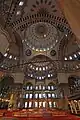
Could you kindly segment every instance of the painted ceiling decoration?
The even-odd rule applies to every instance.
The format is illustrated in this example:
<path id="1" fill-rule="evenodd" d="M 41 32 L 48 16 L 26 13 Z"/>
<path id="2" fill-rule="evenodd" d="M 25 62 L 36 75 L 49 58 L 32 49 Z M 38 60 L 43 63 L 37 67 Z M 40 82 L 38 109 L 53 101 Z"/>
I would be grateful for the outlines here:
<path id="1" fill-rule="evenodd" d="M 48 10 L 50 9 L 53 10 L 51 11 L 55 13 L 56 11 L 57 13 L 57 9 L 55 8 L 55 4 L 52 4 L 54 3 L 50 0 L 51 1 L 45 0 L 39 0 L 41 1 L 36 0 L 36 3 L 32 5 L 31 12 L 35 12 L 37 9 L 37 13 L 43 14 L 44 12 L 45 14 L 50 12 Z M 48 8 L 49 9 L 47 9 L 47 8 Z"/>
<path id="2" fill-rule="evenodd" d="M 40 63 L 37 62 L 28 64 L 25 70 L 25 76 L 27 77 L 31 77 L 33 79 L 39 80 L 43 80 L 47 79 L 52 78 L 56 79 L 57 78 L 56 67 L 54 63 L 52 63 L 49 61 L 45 63 L 44 61 L 47 60 L 51 59 L 45 56 L 39 55 L 38 56 L 33 58 L 33 61 L 40 61 L 41 58 L 42 62 Z"/>
<path id="3" fill-rule="evenodd" d="M 46 23 L 42 22 L 37 22 L 39 23 L 34 24 L 27 28 L 25 38 L 25 43 L 23 44 L 27 44 L 32 50 L 45 51 L 49 50 L 54 47 L 56 47 L 54 46 L 58 43 L 62 36 L 60 32 L 53 26 L 52 25 L 45 22 Z M 53 33 L 54 30 L 54 35 Z"/>
<path id="4" fill-rule="evenodd" d="M 51 56 L 55 56 L 56 55 L 56 51 L 55 50 L 51 50 L 50 53 Z"/>
<path id="5" fill-rule="evenodd" d="M 3 3 L 3 0 L 0 0 L 1 4 L 0 5 L 0 23 L 2 26 L 4 31 L 8 33 L 10 38 L 10 42 L 6 38 L 5 41 L 8 41 L 7 43 L 7 47 L 6 48 L 4 43 L 2 47 L 6 49 L 4 51 L 3 48 L 0 52 L 4 55 L 4 60 L 0 63 L 0 67 L 2 70 L 6 70 L 10 72 L 14 72 L 21 71 L 25 72 L 25 76 L 33 79 L 40 80 L 44 80 L 50 78 L 56 78 L 58 72 L 72 72 L 78 70 L 80 70 L 80 61 L 79 63 L 80 57 L 80 50 L 76 41 L 76 38 L 71 29 L 69 24 L 64 15 L 57 0 L 14 0 L 5 0 Z M 1 33 L 0 36 L 1 38 Z M 1 43 L 0 46 L 1 48 Z"/>
<path id="6" fill-rule="evenodd" d="M 30 49 L 27 49 L 25 53 L 27 56 L 31 56 L 32 53 Z"/>

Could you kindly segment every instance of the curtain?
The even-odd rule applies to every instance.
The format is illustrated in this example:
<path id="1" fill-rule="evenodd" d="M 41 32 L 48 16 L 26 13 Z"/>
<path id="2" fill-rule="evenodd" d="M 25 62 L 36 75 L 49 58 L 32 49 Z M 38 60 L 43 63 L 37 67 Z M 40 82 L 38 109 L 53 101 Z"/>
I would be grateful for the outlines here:
<path id="1" fill-rule="evenodd" d="M 68 24 L 69 22 L 71 29 L 72 27 L 72 30 L 76 36 L 79 40 L 78 42 L 80 43 L 80 0 L 59 0 L 61 7 L 65 16 L 68 21 Z"/>

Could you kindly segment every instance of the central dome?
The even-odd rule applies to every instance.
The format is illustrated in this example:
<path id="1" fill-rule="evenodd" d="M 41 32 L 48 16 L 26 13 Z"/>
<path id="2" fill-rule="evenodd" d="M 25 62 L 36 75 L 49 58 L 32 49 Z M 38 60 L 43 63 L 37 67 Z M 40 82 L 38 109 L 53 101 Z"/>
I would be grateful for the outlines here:
<path id="1" fill-rule="evenodd" d="M 55 47 L 55 46 L 59 40 L 60 38 L 60 31 L 57 30 L 54 26 L 49 23 L 43 22 L 40 22 L 36 23 L 28 27 L 26 31 L 25 40 L 26 44 L 30 47 L 31 47 L 32 50 L 40 51 L 38 50 L 43 51 L 49 50 L 54 47 Z"/>
<path id="2" fill-rule="evenodd" d="M 40 24 L 36 25 L 35 31 L 37 35 L 39 35 L 41 37 L 46 37 L 46 35 L 48 31 L 48 29 L 46 25 L 44 24 Z"/>

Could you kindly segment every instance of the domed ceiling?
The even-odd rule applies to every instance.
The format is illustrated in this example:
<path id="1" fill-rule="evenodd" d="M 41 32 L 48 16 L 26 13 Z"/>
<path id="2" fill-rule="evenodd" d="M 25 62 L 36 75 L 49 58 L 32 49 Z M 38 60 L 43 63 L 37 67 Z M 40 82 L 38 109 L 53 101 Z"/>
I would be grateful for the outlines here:
<path id="1" fill-rule="evenodd" d="M 50 58 L 47 57 L 42 55 L 38 55 L 38 56 L 33 58 L 31 61 L 33 61 L 33 64 L 32 62 L 26 66 L 25 73 L 25 74 L 27 77 L 31 77 L 32 79 L 41 80 L 49 79 L 50 78 L 51 79 L 52 78 L 56 79 L 57 75 L 56 71 L 56 67 L 54 63 L 51 62 Z"/>
<path id="2" fill-rule="evenodd" d="M 27 77 L 31 77 L 34 79 L 43 79 L 55 76 L 58 72 L 71 72 L 80 69 L 80 61 L 79 63 L 80 57 L 80 50 L 77 44 L 75 35 L 72 32 L 70 27 L 61 10 L 59 5 L 58 0 L 16 0 L 14 1 L 8 0 L 3 1 L 5 2 L 1 1 L 0 6 L 0 22 L 2 30 L 8 33 L 4 41 L 7 41 L 3 44 L 2 44 L 5 49 L 1 49 L 1 43 L 0 46 L 0 51 L 4 58 L 0 64 L 1 71 L 2 70 L 7 70 L 12 72 L 23 71 Z M 0 33 L 0 37 L 4 34 L 2 31 L 2 35 Z M 7 44 L 5 48 L 5 43 Z M 7 38 L 9 37 L 10 39 Z"/>
<path id="3" fill-rule="evenodd" d="M 41 51 L 45 51 L 50 50 L 50 49 L 55 47 L 55 46 L 59 41 L 61 39 L 62 35 L 59 30 L 57 30 L 55 26 L 51 25 L 50 23 L 44 22 L 39 22 L 34 24 L 33 24 L 29 27 L 27 29 L 25 35 L 25 44 L 29 46 L 32 50 Z M 53 33 L 54 31 L 54 35 Z"/>

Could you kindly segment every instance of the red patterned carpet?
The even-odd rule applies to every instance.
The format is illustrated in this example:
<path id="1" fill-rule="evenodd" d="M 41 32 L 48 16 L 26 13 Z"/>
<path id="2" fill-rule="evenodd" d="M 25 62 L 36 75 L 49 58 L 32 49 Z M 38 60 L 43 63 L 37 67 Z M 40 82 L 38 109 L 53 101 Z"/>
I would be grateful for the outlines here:
<path id="1" fill-rule="evenodd" d="M 0 120 L 80 120 L 80 118 L 73 115 L 71 115 L 68 113 L 64 111 L 54 110 L 45 110 L 41 109 L 37 110 L 33 110 L 29 109 L 30 110 L 20 110 L 10 111 L 4 110 L 0 110 Z"/>

